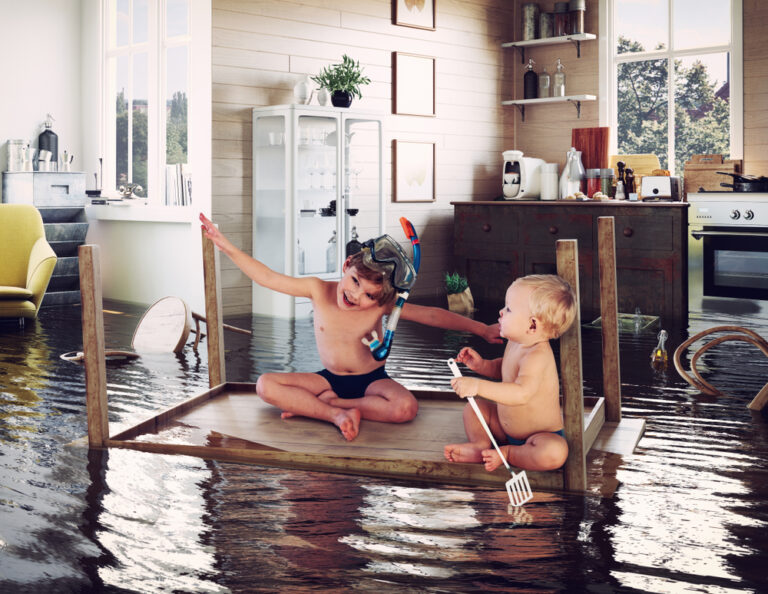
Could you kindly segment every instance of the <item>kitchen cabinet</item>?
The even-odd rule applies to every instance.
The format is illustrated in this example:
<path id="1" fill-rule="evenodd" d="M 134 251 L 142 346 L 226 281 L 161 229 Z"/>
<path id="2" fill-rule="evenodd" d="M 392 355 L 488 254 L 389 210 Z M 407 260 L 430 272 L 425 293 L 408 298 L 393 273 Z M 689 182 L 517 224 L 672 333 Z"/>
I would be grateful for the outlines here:
<path id="1" fill-rule="evenodd" d="M 381 117 L 348 109 L 322 106 L 288 105 L 253 109 L 253 256 L 278 272 L 296 277 L 315 276 L 328 280 L 340 278 L 347 244 L 356 231 L 362 240 L 383 234 L 384 222 L 383 177 L 383 138 Z M 253 284 L 253 313 L 286 317 L 305 317 L 311 313 L 309 300 L 282 295 Z"/>
<path id="2" fill-rule="evenodd" d="M 637 307 L 643 314 L 660 316 L 663 323 L 674 320 L 685 320 L 688 314 L 687 255 L 687 203 L 580 202 L 570 201 L 541 202 L 495 201 L 491 202 L 454 202 L 454 259 L 457 270 L 466 276 L 476 300 L 492 307 L 501 307 L 507 287 L 514 279 L 522 275 L 556 273 L 555 242 L 559 239 L 574 239 L 578 240 L 581 316 L 582 321 L 588 322 L 600 316 L 600 296 L 597 237 L 597 219 L 601 216 L 614 216 L 615 223 L 618 306 L 621 313 L 634 313 Z"/>
<path id="3" fill-rule="evenodd" d="M 525 63 L 525 50 L 529 47 L 538 47 L 555 45 L 567 43 L 573 43 L 577 49 L 577 58 L 580 58 L 581 46 L 581 41 L 591 41 L 596 39 L 595 34 L 581 33 L 564 36 L 503 43 L 502 48 L 515 47 L 521 52 L 522 62 Z M 525 122 L 525 106 L 569 102 L 573 104 L 576 109 L 577 119 L 580 118 L 582 101 L 595 101 L 597 97 L 591 94 L 578 94 L 573 95 L 545 97 L 530 99 L 506 100 L 502 101 L 502 105 L 515 105 L 521 113 L 521 119 Z M 566 89 L 569 87 L 566 82 Z"/>

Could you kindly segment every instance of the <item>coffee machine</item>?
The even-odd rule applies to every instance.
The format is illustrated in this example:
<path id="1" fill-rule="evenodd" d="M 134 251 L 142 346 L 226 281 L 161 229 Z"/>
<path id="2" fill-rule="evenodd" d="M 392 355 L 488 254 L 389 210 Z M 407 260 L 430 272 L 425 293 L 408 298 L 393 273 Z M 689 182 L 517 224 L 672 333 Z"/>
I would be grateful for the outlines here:
<path id="1" fill-rule="evenodd" d="M 502 152 L 504 161 L 502 187 L 504 200 L 540 200 L 541 176 L 541 166 L 545 163 L 543 159 L 524 157 L 522 151 L 510 150 Z"/>

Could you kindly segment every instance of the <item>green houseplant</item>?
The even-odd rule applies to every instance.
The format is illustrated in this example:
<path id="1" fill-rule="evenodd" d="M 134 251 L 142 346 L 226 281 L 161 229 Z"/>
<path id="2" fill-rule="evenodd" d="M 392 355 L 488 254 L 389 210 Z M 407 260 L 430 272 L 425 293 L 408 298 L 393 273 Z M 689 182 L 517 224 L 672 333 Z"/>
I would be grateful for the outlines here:
<path id="1" fill-rule="evenodd" d="M 337 107 L 350 107 L 353 97 L 363 98 L 359 87 L 370 83 L 370 79 L 363 75 L 359 62 L 344 54 L 341 63 L 325 67 L 315 76 L 310 77 L 313 81 L 330 93 L 332 104 Z"/>
<path id="2" fill-rule="evenodd" d="M 448 309 L 453 312 L 463 314 L 471 314 L 474 310 L 474 303 L 472 295 L 468 285 L 468 280 L 456 272 L 452 274 L 445 273 L 445 285 L 448 303 Z"/>

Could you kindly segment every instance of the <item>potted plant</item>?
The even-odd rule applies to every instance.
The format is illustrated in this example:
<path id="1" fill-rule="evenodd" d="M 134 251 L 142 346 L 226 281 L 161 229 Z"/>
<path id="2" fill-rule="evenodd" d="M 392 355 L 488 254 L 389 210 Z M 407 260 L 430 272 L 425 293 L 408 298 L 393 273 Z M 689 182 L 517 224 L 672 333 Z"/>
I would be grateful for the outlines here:
<path id="1" fill-rule="evenodd" d="M 360 86 L 370 84 L 370 78 L 363 76 L 359 61 L 355 61 L 344 53 L 341 63 L 328 66 L 323 68 L 318 75 L 311 77 L 313 81 L 330 93 L 332 104 L 337 107 L 349 107 L 354 96 L 361 98 Z"/>
<path id="2" fill-rule="evenodd" d="M 448 309 L 453 312 L 463 314 L 471 314 L 474 310 L 474 301 L 466 278 L 455 272 L 452 274 L 445 273 L 445 283 L 448 302 Z"/>

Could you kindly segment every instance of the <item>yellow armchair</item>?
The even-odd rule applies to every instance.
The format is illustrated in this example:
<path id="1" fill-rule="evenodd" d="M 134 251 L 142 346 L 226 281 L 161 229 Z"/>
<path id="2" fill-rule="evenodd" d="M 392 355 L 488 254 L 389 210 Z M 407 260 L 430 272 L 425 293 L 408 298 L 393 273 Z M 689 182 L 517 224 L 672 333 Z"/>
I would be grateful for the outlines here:
<path id="1" fill-rule="evenodd" d="M 58 259 L 46 239 L 42 218 L 38 210 L 33 205 L 19 204 L 0 204 L 0 317 L 25 318 L 34 319 L 36 316 Z"/>

